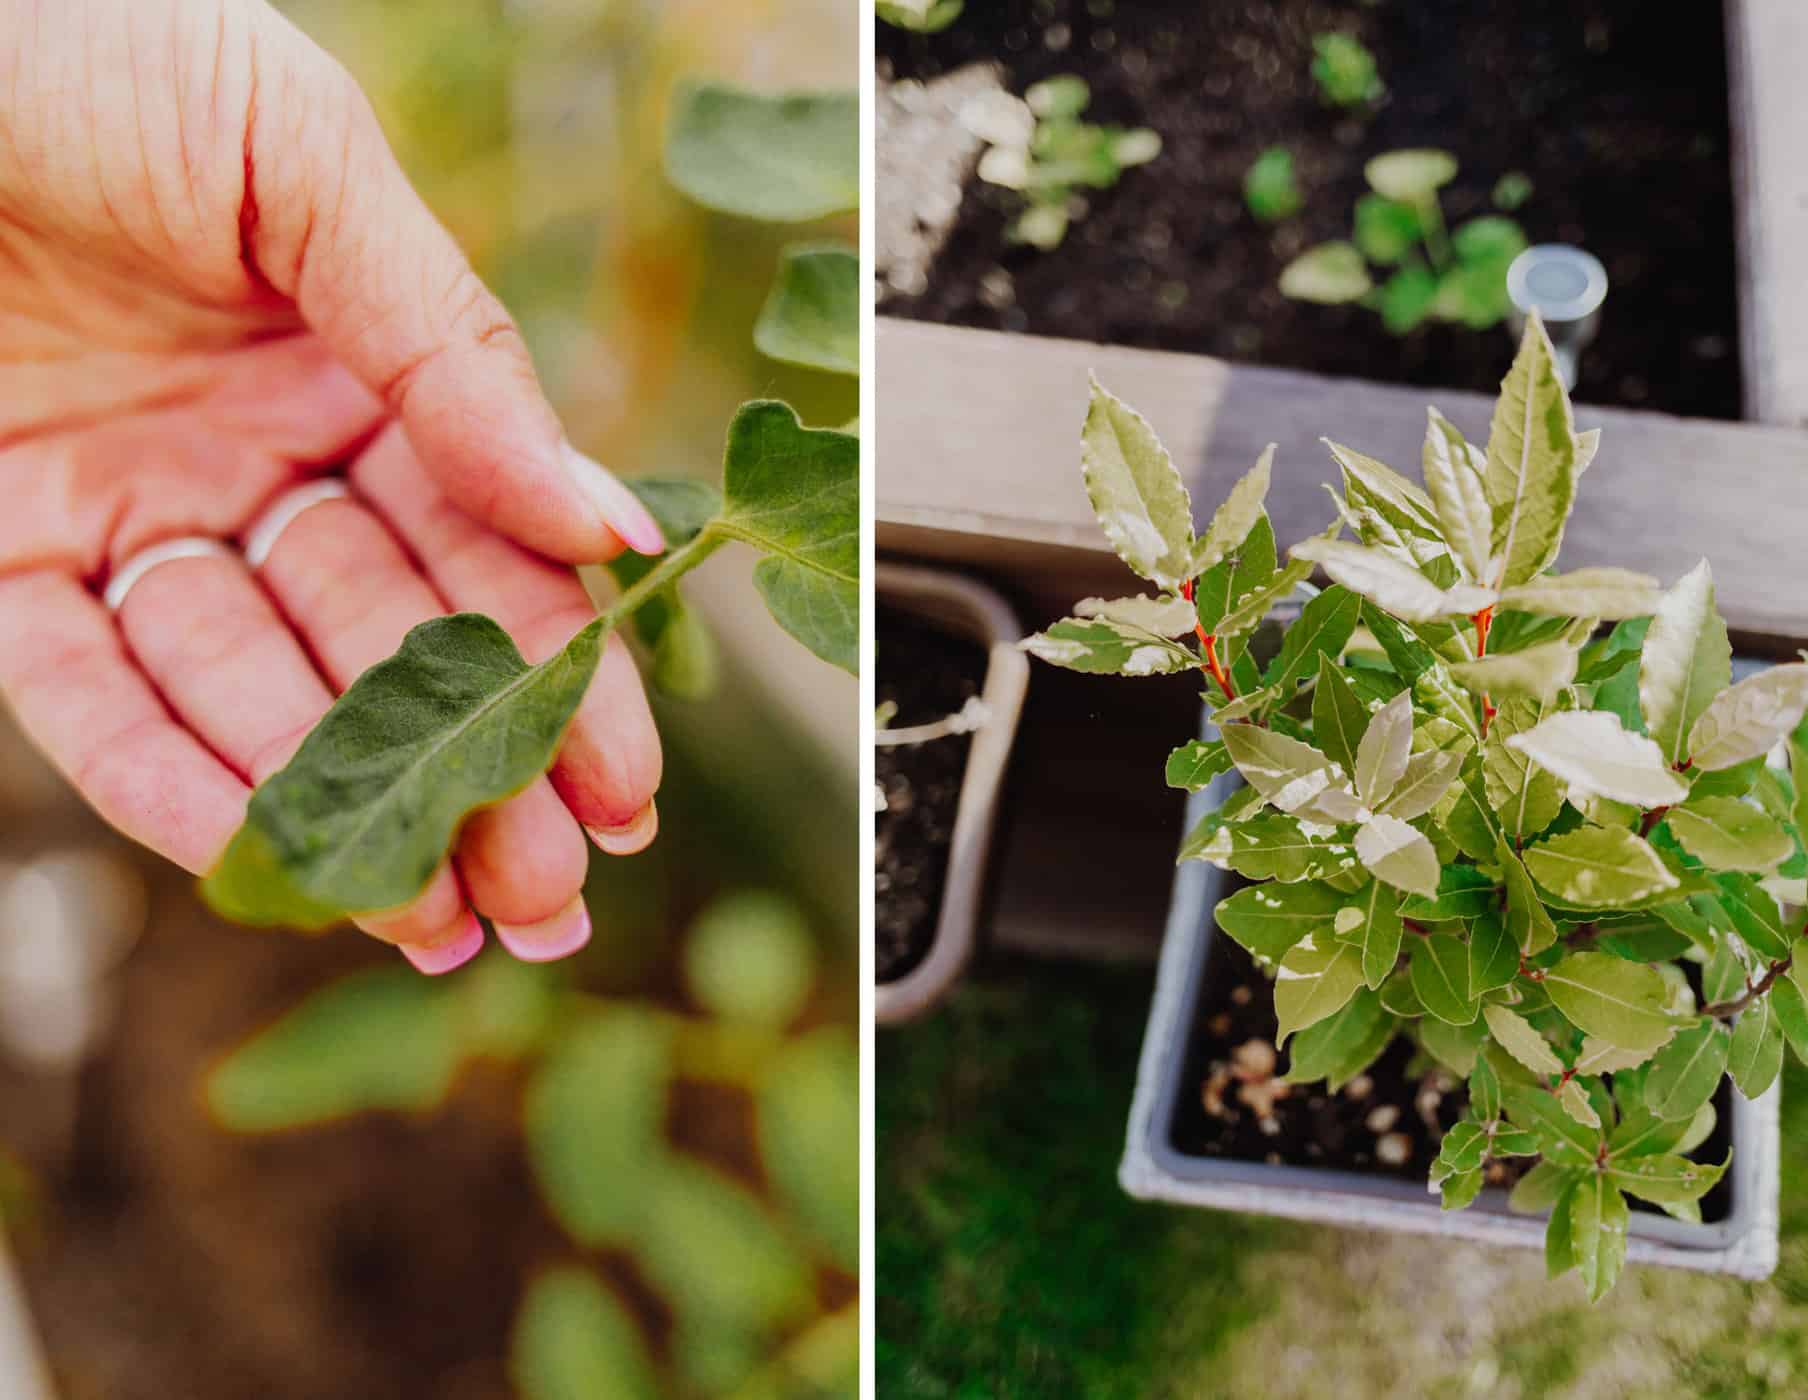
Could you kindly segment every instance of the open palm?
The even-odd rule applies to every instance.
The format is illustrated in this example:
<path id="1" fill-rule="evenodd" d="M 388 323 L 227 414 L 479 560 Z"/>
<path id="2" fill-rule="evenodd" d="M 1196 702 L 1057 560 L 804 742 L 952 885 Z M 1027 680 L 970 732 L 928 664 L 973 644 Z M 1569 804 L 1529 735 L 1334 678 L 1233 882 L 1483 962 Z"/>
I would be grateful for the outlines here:
<path id="1" fill-rule="evenodd" d="M 508 628 L 531 661 L 558 649 L 594 612 L 569 564 L 662 548 L 658 528 L 617 480 L 566 445 L 511 321 L 408 186 L 353 80 L 259 0 L 0 0 L 0 287 L 0 691 L 30 734 L 109 822 L 194 872 L 210 869 L 243 818 L 251 787 L 282 766 L 339 693 L 422 620 L 453 610 L 482 610 Z M 613 643 L 549 778 L 468 823 L 452 863 L 411 906 L 358 920 L 427 971 L 458 965 L 482 945 L 475 908 L 520 957 L 557 957 L 585 941 L 586 827 L 605 850 L 630 853 L 653 839 L 660 745 L 631 659 Z M 223 548 L 142 568 L 147 547 L 197 537 L 248 547 L 257 567 Z M 294 486 L 342 472 L 350 493 L 295 513 Z M 110 582 L 125 595 L 115 616 L 99 596 Z"/>

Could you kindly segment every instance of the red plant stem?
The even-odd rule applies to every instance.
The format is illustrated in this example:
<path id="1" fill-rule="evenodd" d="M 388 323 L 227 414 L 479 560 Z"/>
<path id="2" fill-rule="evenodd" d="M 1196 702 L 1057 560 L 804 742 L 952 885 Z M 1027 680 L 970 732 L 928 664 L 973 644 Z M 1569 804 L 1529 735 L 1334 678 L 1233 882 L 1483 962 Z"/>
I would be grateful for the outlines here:
<path id="1" fill-rule="evenodd" d="M 1235 690 L 1217 655 L 1214 634 L 1209 633 L 1196 620 L 1195 632 L 1203 647 L 1206 662 L 1202 668 L 1216 682 L 1228 701 L 1234 701 L 1237 697 Z M 1189 602 L 1193 601 L 1196 581 L 1188 580 L 1182 584 L 1181 593 Z"/>
<path id="2" fill-rule="evenodd" d="M 1664 819 L 1670 809 L 1669 805 L 1665 805 L 1654 808 L 1647 812 L 1642 821 L 1639 833 L 1641 837 L 1649 835 L 1656 825 Z"/>
<path id="3" fill-rule="evenodd" d="M 1481 659 L 1487 655 L 1487 643 L 1493 619 L 1493 607 L 1491 604 L 1474 615 L 1472 620 L 1475 626 L 1477 643 L 1476 658 Z M 1481 736 L 1485 740 L 1491 722 L 1497 711 L 1485 692 L 1482 697 L 1482 711 Z"/>
<path id="4" fill-rule="evenodd" d="M 1749 984 L 1744 994 L 1730 1001 L 1713 1003 L 1703 1006 L 1700 1011 L 1701 1015 L 1718 1019 L 1728 1019 L 1744 1010 L 1770 990 L 1778 978 L 1789 971 L 1793 961 L 1793 957 L 1785 957 L 1770 965 L 1764 976 L 1756 984 Z"/>

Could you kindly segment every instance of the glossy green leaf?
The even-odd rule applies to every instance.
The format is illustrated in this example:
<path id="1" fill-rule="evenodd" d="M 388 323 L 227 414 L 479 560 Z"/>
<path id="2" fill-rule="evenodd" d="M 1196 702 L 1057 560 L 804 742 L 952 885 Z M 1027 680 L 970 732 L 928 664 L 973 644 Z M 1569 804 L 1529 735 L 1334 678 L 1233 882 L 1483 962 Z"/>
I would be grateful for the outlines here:
<path id="1" fill-rule="evenodd" d="M 1234 766 L 1223 742 L 1194 740 L 1172 752 L 1166 764 L 1165 776 L 1168 786 L 1197 792 L 1208 786 L 1215 778 L 1228 771 Z"/>
<path id="2" fill-rule="evenodd" d="M 1360 617 L 1361 603 L 1359 598 L 1341 588 L 1329 588 L 1309 601 L 1284 637 L 1282 647 L 1264 674 L 1264 684 L 1278 690 L 1284 700 L 1292 695 L 1293 689 L 1299 682 L 1316 673 L 1322 657 L 1337 657 L 1348 642 Z"/>
<path id="3" fill-rule="evenodd" d="M 1757 999 L 1738 1016 L 1730 1038 L 1727 1069 L 1739 1089 L 1746 1098 L 1758 1098 L 1773 1084 L 1781 1070 L 1784 1050 L 1784 1038 L 1768 995 Z"/>
<path id="4" fill-rule="evenodd" d="M 1747 874 L 1728 872 L 1716 877 L 1715 882 L 1720 892 L 1717 902 L 1740 936 L 1753 951 L 1766 958 L 1781 959 L 1791 954 L 1795 933 L 1786 926 L 1776 901 L 1755 878 Z"/>
<path id="5" fill-rule="evenodd" d="M 1446 934 L 1433 934 L 1413 939 L 1410 950 L 1412 984 L 1426 1010 L 1439 1019 L 1453 1025 L 1465 1026 L 1474 1022 L 1481 1007 L 1468 986 L 1468 950 L 1462 940 Z"/>
<path id="6" fill-rule="evenodd" d="M 1503 837 L 1497 844 L 1496 857 L 1501 866 L 1507 895 L 1506 922 L 1509 935 L 1524 957 L 1535 956 L 1554 943 L 1557 936 L 1554 922 L 1542 903 L 1523 862 Z"/>
<path id="7" fill-rule="evenodd" d="M 1259 515 L 1241 542 L 1234 546 L 1226 557 L 1199 575 L 1195 582 L 1194 596 L 1197 624 L 1208 633 L 1223 637 L 1234 635 L 1255 625 L 1260 619 L 1251 620 L 1246 626 L 1231 628 L 1223 625 L 1242 601 L 1273 585 L 1277 571 L 1277 550 L 1272 526 L 1265 513 Z"/>
<path id="8" fill-rule="evenodd" d="M 857 92 L 762 94 L 722 83 L 685 81 L 675 91 L 665 146 L 665 169 L 671 182 L 696 202 L 722 212 L 769 222 L 799 222 L 851 210 L 859 206 L 860 118 Z"/>
<path id="9" fill-rule="evenodd" d="M 1323 1020 L 1342 1008 L 1363 985 L 1360 950 L 1347 944 L 1333 941 L 1322 932 L 1308 935 L 1289 950 L 1279 963 L 1274 991 L 1277 1020 L 1277 1045 L 1284 1045 L 1290 1034 Z"/>
<path id="10" fill-rule="evenodd" d="M 1402 903 L 1401 914 L 1423 923 L 1436 923 L 1459 919 L 1473 919 L 1494 909 L 1499 903 L 1497 882 L 1474 866 L 1453 865 L 1442 868 L 1437 893 L 1432 896 L 1411 896 Z"/>
<path id="11" fill-rule="evenodd" d="M 1665 823 L 1686 851 L 1712 870 L 1766 873 L 1788 858 L 1795 848 L 1795 840 L 1783 826 L 1754 805 L 1729 797 L 1691 797 L 1686 803 L 1669 811 Z"/>
<path id="12" fill-rule="evenodd" d="M 1280 275 L 1279 288 L 1283 295 L 1294 299 L 1323 304 L 1339 304 L 1359 300 L 1372 289 L 1373 284 L 1363 255 L 1353 244 L 1343 241 L 1332 241 L 1317 245 L 1290 261 Z"/>
<path id="13" fill-rule="evenodd" d="M 1503 1097 L 1508 1113 L 1515 1123 L 1537 1135 L 1545 1159 L 1560 1167 L 1593 1167 L 1601 1143 L 1601 1134 L 1574 1120 L 1561 1106 L 1553 1093 L 1544 1088 L 1524 1085 L 1503 1084 Z"/>
<path id="14" fill-rule="evenodd" d="M 858 375 L 860 370 L 860 298 L 862 287 L 857 250 L 841 245 L 809 245 L 787 248 L 782 255 L 778 279 L 755 325 L 754 340 L 761 353 L 780 361 L 837 374 Z"/>
<path id="15" fill-rule="evenodd" d="M 515 1316 L 509 1354 L 509 1378 L 522 1400 L 659 1400 L 662 1389 L 639 1325 L 626 1306 L 587 1269 L 561 1266 L 538 1275 L 529 1285 Z"/>
<path id="16" fill-rule="evenodd" d="M 1628 907 L 1678 887 L 1680 882 L 1649 843 L 1629 830 L 1586 825 L 1527 847 L 1522 855 L 1527 869 L 1539 886 L 1570 907 L 1588 909 L 1612 909 Z"/>
<path id="17" fill-rule="evenodd" d="M 1385 882 L 1378 879 L 1371 882 L 1345 910 L 1354 910 L 1358 917 L 1353 926 L 1347 929 L 1339 927 L 1339 934 L 1361 947 L 1364 980 L 1367 987 L 1377 989 L 1393 971 L 1400 949 L 1403 932 L 1398 893 Z"/>
<path id="18" fill-rule="evenodd" d="M 1698 1201 L 1721 1180 L 1730 1161 L 1718 1165 L 1696 1162 L 1678 1155 L 1662 1154 L 1610 1160 L 1606 1173 L 1612 1184 L 1626 1193 L 1665 1207 L 1681 1203 Z"/>
<path id="19" fill-rule="evenodd" d="M 1347 773 L 1355 773 L 1357 751 L 1370 720 L 1370 711 L 1358 696 L 1330 655 L 1321 654 L 1312 703 L 1313 731 L 1315 744 Z"/>
<path id="20" fill-rule="evenodd" d="M 1688 737 L 1694 723 L 1730 681 L 1730 645 L 1724 623 L 1716 610 L 1713 580 L 1707 561 L 1703 560 L 1664 595 L 1647 632 L 1640 660 L 1639 697 L 1647 732 L 1656 740 L 1666 760 L 1675 766 L 1688 757 Z"/>
<path id="21" fill-rule="evenodd" d="M 1624 1264 L 1629 1216 L 1625 1199 L 1604 1171 L 1583 1176 L 1568 1199 L 1568 1228 L 1574 1265 L 1580 1274 L 1591 1302 L 1597 1302 L 1614 1286 Z"/>
<path id="22" fill-rule="evenodd" d="M 860 1095 L 859 1048 L 850 1029 L 827 1025 L 785 1044 L 758 1092 L 758 1141 L 766 1171 L 778 1194 L 815 1243 L 845 1272 L 858 1275 L 860 1228 Z"/>
<path id="23" fill-rule="evenodd" d="M 1294 558 L 1316 562 L 1336 583 L 1368 599 L 1392 615 L 1406 621 L 1427 621 L 1450 616 L 1467 617 L 1496 601 L 1494 592 L 1463 583 L 1443 589 L 1416 569 L 1382 549 L 1322 537 L 1302 542 L 1291 550 Z"/>
<path id="24" fill-rule="evenodd" d="M 1662 1120 L 1689 1120 L 1712 1098 L 1727 1067 L 1730 1040 L 1724 1027 L 1714 1020 L 1703 1018 L 1682 1028 L 1655 1054 L 1645 1080 L 1643 1103 L 1653 1115 Z"/>
<path id="25" fill-rule="evenodd" d="M 1572 798 L 1598 796 L 1644 808 L 1680 803 L 1689 795 L 1688 785 L 1671 770 L 1654 741 L 1624 729 L 1615 716 L 1597 711 L 1565 711 L 1544 716 L 1538 723 L 1506 738 L 1506 747 L 1525 755 L 1567 784 Z"/>
<path id="26" fill-rule="evenodd" d="M 1708 771 L 1722 770 L 1765 755 L 1801 724 L 1808 707 L 1808 662 L 1777 666 L 1741 681 L 1716 695 L 1693 723 L 1685 744 L 1694 767 Z"/>
<path id="27" fill-rule="evenodd" d="M 1521 843 L 1543 832 L 1556 818 L 1564 802 L 1564 780 L 1509 743 L 1514 736 L 1536 725 L 1540 709 L 1531 701 L 1515 700 L 1502 703 L 1482 751 L 1482 773 L 1487 799 L 1507 837 Z"/>
<path id="28" fill-rule="evenodd" d="M 1629 1050 L 1654 1050 L 1670 1039 L 1678 1024 L 1664 1009 L 1669 999 L 1664 980 L 1654 969 L 1600 952 L 1572 953 L 1547 971 L 1541 985 L 1561 1013 L 1582 1030 L 1611 1044 Z"/>
<path id="29" fill-rule="evenodd" d="M 1254 467 L 1234 484 L 1214 513 L 1206 532 L 1197 540 L 1190 576 L 1203 573 L 1221 562 L 1242 544 L 1264 514 L 1264 503 L 1269 487 L 1275 445 L 1271 443 L 1261 453 Z"/>
<path id="30" fill-rule="evenodd" d="M 1437 891 L 1441 870 L 1436 852 L 1424 835 L 1400 819 L 1383 814 L 1377 814 L 1361 826 L 1355 838 L 1355 852 L 1366 868 L 1380 879 L 1405 892 L 1429 896 Z"/>
<path id="31" fill-rule="evenodd" d="M 1568 397 L 1556 364 L 1555 352 L 1535 312 L 1528 317 L 1520 347 L 1497 400 L 1487 445 L 1486 490 L 1493 509 L 1493 554 L 1498 575 L 1489 582 L 1505 588 L 1524 583 L 1545 571 L 1556 557 L 1575 496 L 1575 430 Z"/>
<path id="32" fill-rule="evenodd" d="M 1379 809 L 1383 813 L 1407 821 L 1415 820 L 1428 814 L 1438 805 L 1459 777 L 1464 757 L 1456 752 L 1433 750 L 1414 754 L 1397 784 Z"/>
<path id="33" fill-rule="evenodd" d="M 1323 1079 L 1332 1092 L 1369 1065 L 1393 1035 L 1395 1020 L 1372 991 L 1358 990 L 1340 1010 L 1302 1030 L 1291 1041 L 1289 1069 L 1282 1079 L 1289 1083 L 1312 1083 Z"/>
<path id="34" fill-rule="evenodd" d="M 1218 926 L 1259 960 L 1278 963 L 1288 950 L 1315 929 L 1328 928 L 1349 897 L 1320 882 L 1245 887 L 1214 905 L 1214 915 Z"/>

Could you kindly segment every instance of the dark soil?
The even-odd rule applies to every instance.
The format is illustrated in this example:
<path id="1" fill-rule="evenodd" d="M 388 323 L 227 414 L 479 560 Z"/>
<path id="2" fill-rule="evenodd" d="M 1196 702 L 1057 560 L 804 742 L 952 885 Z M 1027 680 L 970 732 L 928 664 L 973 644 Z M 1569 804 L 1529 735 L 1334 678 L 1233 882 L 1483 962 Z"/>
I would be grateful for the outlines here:
<path id="1" fill-rule="evenodd" d="M 922 962 L 932 944 L 941 907 L 947 859 L 970 743 L 968 736 L 958 734 L 922 744 L 877 748 L 874 773 L 887 798 L 887 810 L 876 814 L 875 857 L 876 978 L 881 983 L 899 980 Z M 877 700 L 898 706 L 890 726 L 900 728 L 929 723 L 956 712 L 982 688 L 987 664 L 985 649 L 881 608 L 877 621 Z"/>
<path id="2" fill-rule="evenodd" d="M 1279 0 L 1259 5 L 1200 4 L 1198 0 L 991 0 L 973 4 L 949 30 L 927 38 L 879 25 L 880 68 L 898 77 L 929 78 L 976 59 L 1002 62 L 1012 92 L 1056 73 L 1079 73 L 1092 85 L 1092 119 L 1155 128 L 1165 141 L 1161 157 L 1090 197 L 1092 209 L 1054 253 L 1008 247 L 1003 234 L 1017 197 L 974 180 L 923 295 L 887 301 L 888 313 L 935 321 L 1200 353 L 1275 366 L 1493 393 L 1512 353 L 1506 332 L 1428 324 L 1396 340 L 1368 310 L 1290 302 L 1275 287 L 1280 268 L 1303 248 L 1346 236 L 1366 159 L 1389 149 L 1430 145 L 1450 149 L 1464 168 L 1443 199 L 1450 225 L 1489 211 L 1494 182 L 1510 170 L 1529 174 L 1535 192 L 1516 214 L 1532 241 L 1576 242 L 1600 256 L 1612 281 L 1599 338 L 1583 355 L 1579 399 L 1700 416 L 1737 418 L 1740 408 L 1727 92 L 1720 2 L 1654 7 L 1641 0 L 1379 0 L 1372 4 Z M 1374 111 L 1353 115 L 1321 105 L 1309 72 L 1312 34 L 1333 30 L 1354 34 L 1373 51 L 1390 94 Z M 1307 206 L 1276 228 L 1257 223 L 1242 204 L 1243 172 L 1271 144 L 1290 149 Z"/>
<path id="3" fill-rule="evenodd" d="M 1467 1107 L 1467 1089 L 1442 1069 L 1408 1073 L 1417 1049 L 1407 1036 L 1397 1036 L 1371 1068 L 1333 1095 L 1322 1084 L 1288 1086 L 1288 1094 L 1263 1106 L 1260 1085 L 1240 1095 L 1241 1084 L 1231 1069 L 1250 1062 L 1250 1043 L 1272 1052 L 1278 1027 L 1272 1004 L 1272 984 L 1245 949 L 1232 939 L 1214 934 L 1208 952 L 1169 1137 L 1174 1149 L 1191 1156 L 1350 1170 L 1423 1182 L 1443 1134 Z M 1724 1080 L 1715 1099 L 1718 1119 L 1713 1135 L 1691 1155 L 1700 1161 L 1722 1162 L 1730 1142 L 1731 1089 Z M 1702 1199 L 1703 1220 L 1713 1222 L 1727 1218 L 1732 1188 L 1725 1180 Z M 1493 1186 L 1509 1188 L 1532 1159 L 1510 1159 L 1489 1165 L 1486 1181 Z M 1381 1138 L 1391 1135 L 1405 1138 L 1405 1159 L 1389 1162 L 1377 1153 Z M 1284 1050 L 1274 1059 L 1274 1077 L 1285 1075 L 1291 1058 Z M 1657 1210 L 1630 1197 L 1631 1208 Z"/>

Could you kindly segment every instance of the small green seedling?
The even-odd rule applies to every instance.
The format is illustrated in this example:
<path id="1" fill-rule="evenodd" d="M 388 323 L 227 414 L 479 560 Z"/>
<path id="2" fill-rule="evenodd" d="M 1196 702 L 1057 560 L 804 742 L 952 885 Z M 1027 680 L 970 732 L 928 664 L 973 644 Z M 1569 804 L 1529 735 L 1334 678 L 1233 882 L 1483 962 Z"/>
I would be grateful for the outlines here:
<path id="1" fill-rule="evenodd" d="M 1431 317 L 1483 330 L 1500 322 L 1512 308 L 1506 290 L 1506 269 L 1528 243 L 1520 224 L 1502 215 L 1484 215 L 1447 232 L 1437 191 L 1456 177 L 1459 165 L 1448 152 L 1432 149 L 1403 149 L 1377 156 L 1364 167 L 1371 192 L 1359 198 L 1354 211 L 1352 238 L 1319 244 L 1296 257 L 1282 272 L 1278 287 L 1288 297 L 1323 304 L 1359 303 L 1376 311 L 1389 331 L 1403 336 Z M 1528 181 L 1507 190 L 1508 196 L 1530 194 Z"/>
<path id="2" fill-rule="evenodd" d="M 1254 217 L 1265 223 L 1277 222 L 1296 214 L 1303 205 L 1303 198 L 1295 178 L 1293 157 L 1285 147 L 1275 146 L 1267 149 L 1252 163 L 1244 177 L 1244 193 L 1247 206 Z"/>
<path id="3" fill-rule="evenodd" d="M 1610 1289 L 1626 1256 L 1629 1195 L 1689 1222 L 1731 1162 L 1701 1160 L 1723 1075 L 1749 1098 L 1776 1082 L 1786 1045 L 1808 1062 L 1808 943 L 1798 906 L 1808 901 L 1808 662 L 1786 663 L 1731 685 L 1730 647 L 1706 560 L 1672 584 L 1614 567 L 1552 572 L 1580 481 L 1599 448 L 1598 431 L 1578 432 L 1549 338 L 1532 316 L 1482 446 L 1431 409 L 1419 485 L 1359 451 L 1328 443 L 1344 479 L 1334 524 L 1280 557 L 1265 506 L 1272 446 L 1196 534 L 1186 485 L 1146 421 L 1095 383 L 1081 443 L 1085 484 L 1105 537 L 1153 594 L 1087 601 L 1023 646 L 1052 664 L 1104 675 L 1203 673 L 1216 734 L 1178 747 L 1166 765 L 1169 785 L 1198 791 L 1233 769 L 1244 782 L 1186 837 L 1180 859 L 1204 859 L 1253 883 L 1216 906 L 1216 923 L 1275 977 L 1274 1003 L 1290 1081 L 1347 1083 L 1400 1035 L 1468 1086 L 1467 1106 L 1429 1171 L 1447 1210 L 1468 1206 L 1503 1162 L 1520 1172 L 1509 1205 L 1549 1214 L 1546 1255 L 1553 1275 L 1576 1268 L 1592 1300 Z M 1249 639 L 1272 609 L 1299 596 L 1315 568 L 1332 582 L 1306 602 L 1264 664 Z"/>
<path id="4" fill-rule="evenodd" d="M 1373 54 L 1355 38 L 1341 33 L 1332 32 L 1315 35 L 1312 40 L 1313 54 L 1310 70 L 1323 101 L 1332 106 L 1349 108 L 1375 104 L 1385 95 L 1386 89 L 1379 76 Z"/>
<path id="5" fill-rule="evenodd" d="M 1152 129 L 1103 126 L 1081 120 L 1090 99 L 1089 86 L 1077 76 L 1063 75 L 1033 85 L 1021 100 L 1004 93 L 991 93 L 964 108 L 962 122 L 989 144 L 977 170 L 984 181 L 1023 193 L 1027 206 L 1011 224 L 1007 238 L 1048 252 L 1061 244 L 1072 221 L 1084 212 L 1086 202 L 1077 194 L 1082 188 L 1107 189 L 1115 185 L 1126 169 L 1154 160 L 1161 151 L 1161 139 Z"/>
<path id="6" fill-rule="evenodd" d="M 960 15 L 964 7 L 964 0 L 876 0 L 875 9 L 878 19 L 895 27 L 926 34 L 936 33 L 949 27 Z"/>

